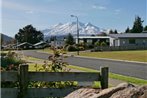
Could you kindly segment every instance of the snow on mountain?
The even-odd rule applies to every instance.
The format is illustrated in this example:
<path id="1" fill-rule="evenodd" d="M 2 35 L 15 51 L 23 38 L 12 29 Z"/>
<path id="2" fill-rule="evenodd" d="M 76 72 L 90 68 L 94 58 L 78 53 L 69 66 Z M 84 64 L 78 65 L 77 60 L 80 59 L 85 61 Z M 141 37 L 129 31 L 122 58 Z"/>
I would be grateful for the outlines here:
<path id="1" fill-rule="evenodd" d="M 77 24 L 76 22 L 72 22 L 70 23 L 66 23 L 64 24 L 60 23 L 52 26 L 47 29 L 41 31 L 43 32 L 45 36 L 63 36 L 68 34 L 69 33 L 73 34 L 71 35 L 76 35 L 77 33 Z M 99 34 L 104 31 L 105 31 L 104 29 L 100 29 L 99 27 L 92 25 L 94 24 L 88 23 L 84 24 L 84 23 L 79 22 L 78 26 L 79 28 L 79 34 L 82 35 L 86 35 L 84 36 L 89 35 L 95 35 Z"/>

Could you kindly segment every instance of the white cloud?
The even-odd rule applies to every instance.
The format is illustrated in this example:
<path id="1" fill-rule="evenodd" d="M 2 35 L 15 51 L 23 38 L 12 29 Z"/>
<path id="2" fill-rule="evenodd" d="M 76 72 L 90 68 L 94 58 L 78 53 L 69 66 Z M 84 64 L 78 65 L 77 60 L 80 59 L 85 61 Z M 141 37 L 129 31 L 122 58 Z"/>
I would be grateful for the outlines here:
<path id="1" fill-rule="evenodd" d="M 26 13 L 29 14 L 33 14 L 35 12 L 32 10 L 27 10 Z"/>
<path id="2" fill-rule="evenodd" d="M 2 7 L 15 10 L 21 10 L 25 11 L 30 9 L 30 7 L 20 4 L 13 2 L 3 1 L 2 3 Z"/>
<path id="3" fill-rule="evenodd" d="M 116 9 L 115 11 L 114 9 L 114 14 L 118 14 L 122 11 L 120 9 Z"/>
<path id="4" fill-rule="evenodd" d="M 12 10 L 21 11 L 27 14 L 41 13 L 57 14 L 62 14 L 62 12 L 58 12 L 51 10 L 47 10 L 46 8 L 42 7 L 35 6 L 31 5 L 28 5 L 15 2 L 5 1 L 4 1 L 2 5 L 3 8 L 12 9 Z"/>
<path id="5" fill-rule="evenodd" d="M 108 7 L 97 5 L 92 5 L 92 8 L 95 9 L 102 10 L 106 10 L 107 8 Z"/>

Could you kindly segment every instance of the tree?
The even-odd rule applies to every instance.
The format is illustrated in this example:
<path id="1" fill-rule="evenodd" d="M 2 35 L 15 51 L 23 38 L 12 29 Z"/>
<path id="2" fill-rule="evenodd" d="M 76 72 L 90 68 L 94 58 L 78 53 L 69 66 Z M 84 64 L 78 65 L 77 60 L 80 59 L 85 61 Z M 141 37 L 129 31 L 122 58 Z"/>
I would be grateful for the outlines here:
<path id="1" fill-rule="evenodd" d="M 130 33 L 130 28 L 128 26 L 127 29 L 126 28 L 125 33 Z"/>
<path id="2" fill-rule="evenodd" d="M 116 31 L 115 29 L 114 34 L 118 34 L 117 29 Z"/>
<path id="3" fill-rule="evenodd" d="M 50 41 L 55 41 L 56 40 L 56 36 L 51 36 L 50 39 Z"/>
<path id="4" fill-rule="evenodd" d="M 32 25 L 28 25 L 23 28 L 18 30 L 20 31 L 15 35 L 15 39 L 20 43 L 27 42 L 33 44 L 34 44 L 43 40 L 44 37 L 42 32 L 41 31 L 37 31 L 36 28 L 35 29 Z"/>
<path id="5" fill-rule="evenodd" d="M 73 45 L 75 43 L 74 40 L 73 36 L 69 33 L 66 38 L 65 44 L 66 43 L 68 45 Z"/>
<path id="6" fill-rule="evenodd" d="M 144 28 L 144 31 L 147 31 L 147 24 Z"/>
<path id="7" fill-rule="evenodd" d="M 141 33 L 143 30 L 142 22 L 143 24 L 143 22 L 139 16 L 135 17 L 135 19 L 132 30 L 131 29 L 131 33 Z"/>
<path id="8" fill-rule="evenodd" d="M 113 30 L 111 29 L 109 32 L 109 34 L 113 34 Z"/>

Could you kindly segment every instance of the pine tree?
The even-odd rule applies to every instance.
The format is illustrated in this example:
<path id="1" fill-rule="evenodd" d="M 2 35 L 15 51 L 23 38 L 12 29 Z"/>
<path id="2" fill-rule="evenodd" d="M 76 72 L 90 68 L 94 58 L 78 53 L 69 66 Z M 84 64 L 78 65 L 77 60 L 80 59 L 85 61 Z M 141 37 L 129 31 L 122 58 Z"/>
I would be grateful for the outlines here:
<path id="1" fill-rule="evenodd" d="M 73 36 L 69 33 L 66 38 L 65 44 L 66 43 L 68 45 L 73 45 L 74 44 L 74 40 Z"/>
<path id="2" fill-rule="evenodd" d="M 141 33 L 143 30 L 142 22 L 143 22 L 139 16 L 138 15 L 135 19 L 133 27 L 131 31 L 131 33 Z"/>
<path id="3" fill-rule="evenodd" d="M 126 28 L 125 33 L 130 33 L 130 28 L 128 26 L 127 29 Z"/>
<path id="4" fill-rule="evenodd" d="M 117 34 L 118 34 L 117 30 L 116 30 L 112 33 Z"/>
<path id="5" fill-rule="evenodd" d="M 109 32 L 109 34 L 114 34 L 113 30 L 111 29 Z"/>
<path id="6" fill-rule="evenodd" d="M 144 31 L 147 31 L 147 24 L 144 28 Z"/>

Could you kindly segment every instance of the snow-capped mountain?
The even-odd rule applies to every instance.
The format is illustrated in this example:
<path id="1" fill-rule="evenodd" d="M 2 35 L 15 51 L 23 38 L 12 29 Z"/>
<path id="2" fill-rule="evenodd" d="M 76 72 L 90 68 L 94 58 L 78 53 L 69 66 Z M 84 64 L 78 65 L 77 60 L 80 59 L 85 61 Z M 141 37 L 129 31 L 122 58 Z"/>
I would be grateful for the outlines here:
<path id="1" fill-rule="evenodd" d="M 60 23 L 52 26 L 47 29 L 43 30 L 42 31 L 46 37 L 49 36 L 62 36 L 66 35 L 70 33 L 73 35 L 76 35 L 77 33 L 77 23 L 75 22 L 71 22 L 73 23 L 66 23 L 64 24 Z M 84 24 L 84 23 L 79 22 L 78 26 L 79 28 L 79 34 L 82 35 L 86 35 L 84 36 L 89 35 L 95 35 L 100 34 L 100 33 L 105 31 L 104 29 L 100 29 L 99 27 L 92 25 L 94 24 L 88 23 Z"/>

